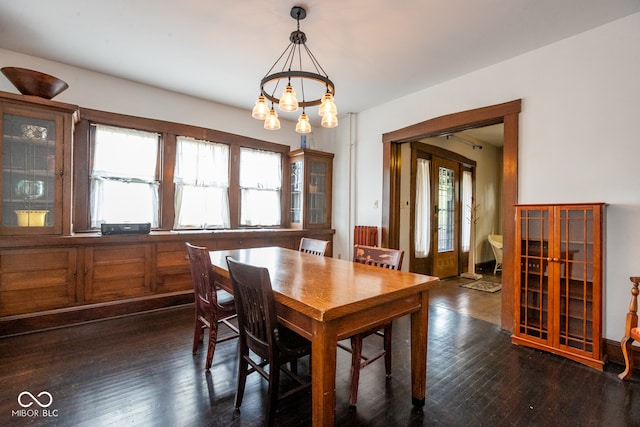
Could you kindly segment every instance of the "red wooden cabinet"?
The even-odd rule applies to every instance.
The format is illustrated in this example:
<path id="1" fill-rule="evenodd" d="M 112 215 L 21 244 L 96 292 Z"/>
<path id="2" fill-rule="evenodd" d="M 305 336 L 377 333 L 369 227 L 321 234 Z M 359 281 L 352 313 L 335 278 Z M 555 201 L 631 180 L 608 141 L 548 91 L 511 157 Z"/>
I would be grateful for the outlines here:
<path id="1" fill-rule="evenodd" d="M 602 295 L 605 204 L 601 203 L 586 204 L 546 205 L 516 205 L 516 246 L 515 326 L 512 342 L 533 347 L 560 355 L 598 369 L 603 369 L 602 334 Z"/>

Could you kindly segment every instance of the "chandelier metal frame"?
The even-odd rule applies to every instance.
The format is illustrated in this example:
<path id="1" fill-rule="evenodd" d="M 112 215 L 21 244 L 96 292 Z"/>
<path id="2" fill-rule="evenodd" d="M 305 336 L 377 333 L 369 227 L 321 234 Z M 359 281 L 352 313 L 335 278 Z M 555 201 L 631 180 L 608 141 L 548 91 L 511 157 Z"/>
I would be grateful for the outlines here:
<path id="1" fill-rule="evenodd" d="M 260 94 L 273 103 L 279 104 L 281 99 L 275 96 L 280 81 L 285 80 L 289 83 L 295 79 L 300 79 L 302 98 L 298 105 L 303 108 L 321 104 L 324 93 L 318 98 L 309 100 L 305 99 L 304 82 L 307 80 L 322 83 L 326 88 L 326 92 L 335 97 L 335 86 L 306 44 L 307 38 L 305 33 L 300 30 L 300 20 L 305 19 L 306 15 L 306 10 L 300 6 L 294 6 L 291 10 L 290 14 L 297 22 L 297 30 L 293 31 L 289 37 L 290 43 L 262 79 L 260 83 Z M 302 51 L 301 47 L 303 47 L 311 62 L 316 71 L 302 71 Z M 270 74 L 273 70 L 281 61 L 284 56 L 286 58 L 282 66 L 282 71 Z M 292 69 L 296 55 L 299 61 L 298 65 L 301 70 L 296 70 Z M 266 86 L 275 82 L 275 87 L 271 93 L 267 92 Z"/>

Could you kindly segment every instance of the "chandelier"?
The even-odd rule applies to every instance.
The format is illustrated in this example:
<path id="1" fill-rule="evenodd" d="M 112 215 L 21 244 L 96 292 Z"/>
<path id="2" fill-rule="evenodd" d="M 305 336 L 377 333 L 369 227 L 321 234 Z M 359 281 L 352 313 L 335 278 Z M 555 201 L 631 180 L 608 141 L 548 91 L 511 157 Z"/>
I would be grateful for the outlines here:
<path id="1" fill-rule="evenodd" d="M 305 33 L 300 30 L 300 20 L 306 18 L 306 10 L 299 6 L 294 6 L 289 14 L 297 21 L 297 29 L 290 34 L 290 43 L 262 79 L 260 83 L 260 93 L 252 111 L 252 117 L 264 121 L 264 129 L 275 130 L 280 129 L 280 124 L 274 104 L 278 104 L 278 109 L 287 112 L 294 112 L 302 108 L 295 131 L 302 134 L 311 133 L 311 128 L 305 107 L 320 105 L 318 114 L 322 117 L 321 126 L 328 128 L 336 127 L 338 123 L 336 106 L 333 100 L 335 93 L 335 86 L 306 44 L 307 38 Z M 275 97 L 278 89 L 282 90 L 281 98 Z M 304 71 L 303 65 L 307 67 L 312 71 Z M 297 94 L 301 96 L 300 101 Z"/>

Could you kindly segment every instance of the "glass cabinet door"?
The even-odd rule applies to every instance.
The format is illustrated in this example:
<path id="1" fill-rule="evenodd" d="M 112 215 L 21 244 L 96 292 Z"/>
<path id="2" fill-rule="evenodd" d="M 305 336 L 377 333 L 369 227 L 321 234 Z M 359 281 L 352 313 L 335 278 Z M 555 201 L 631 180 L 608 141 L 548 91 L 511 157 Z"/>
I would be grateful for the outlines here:
<path id="1" fill-rule="evenodd" d="M 304 175 L 303 160 L 298 160 L 291 163 L 290 167 L 291 195 L 290 220 L 291 224 L 302 225 L 302 205 L 304 182 Z"/>
<path id="2" fill-rule="evenodd" d="M 327 169 L 328 166 L 326 161 L 309 160 L 310 167 L 309 186 L 308 193 L 309 197 L 308 200 L 309 222 L 310 224 L 315 225 L 325 224 L 327 222 L 326 218 L 327 210 L 325 205 L 326 193 Z"/>
<path id="3" fill-rule="evenodd" d="M 559 257 L 560 267 L 559 306 L 559 345 L 589 352 L 593 351 L 594 278 L 595 276 L 594 250 L 596 243 L 596 236 L 594 232 L 595 222 L 593 208 L 565 207 L 559 207 L 560 233 L 560 252 Z"/>
<path id="4" fill-rule="evenodd" d="M 291 228 L 304 228 L 323 229 L 331 227 L 332 170 L 333 154 L 309 149 L 300 149 L 289 152 L 290 178 L 290 197 L 289 220 Z"/>
<path id="5" fill-rule="evenodd" d="M 543 341 L 549 340 L 550 306 L 550 277 L 549 264 L 550 212 L 548 208 L 535 208 L 527 209 L 517 208 L 517 217 L 519 221 L 519 227 L 520 247 L 516 249 L 519 251 L 520 272 L 519 307 L 517 323 L 518 332 Z"/>
<path id="6" fill-rule="evenodd" d="M 61 134 L 62 118 L 55 114 L 35 114 L 29 111 L 22 111 L 5 108 L 2 115 L 2 173 L 1 222 L 3 234 L 34 234 L 59 232 L 60 221 L 56 201 L 61 199 L 61 179 L 57 173 L 61 146 L 58 142 Z"/>

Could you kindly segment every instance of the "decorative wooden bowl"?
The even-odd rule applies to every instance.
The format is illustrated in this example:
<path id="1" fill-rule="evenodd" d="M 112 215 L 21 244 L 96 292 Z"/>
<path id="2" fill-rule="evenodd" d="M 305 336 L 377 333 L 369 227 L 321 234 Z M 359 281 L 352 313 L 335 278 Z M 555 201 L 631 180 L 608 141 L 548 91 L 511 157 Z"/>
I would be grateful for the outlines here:
<path id="1" fill-rule="evenodd" d="M 3 67 L 0 70 L 17 89 L 22 94 L 35 96 L 47 99 L 51 99 L 59 94 L 68 88 L 68 84 L 56 77 L 40 72 L 28 69 L 15 67 Z"/>

